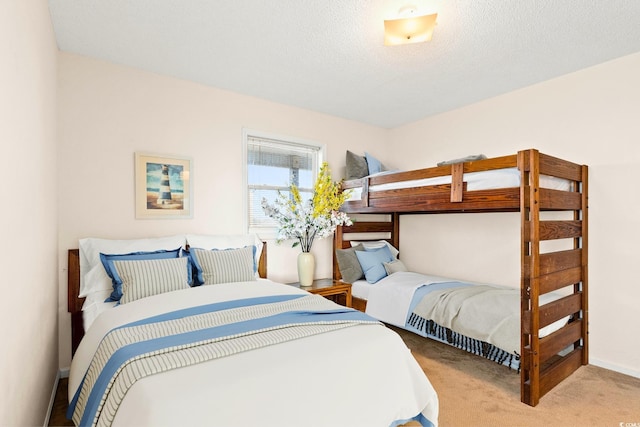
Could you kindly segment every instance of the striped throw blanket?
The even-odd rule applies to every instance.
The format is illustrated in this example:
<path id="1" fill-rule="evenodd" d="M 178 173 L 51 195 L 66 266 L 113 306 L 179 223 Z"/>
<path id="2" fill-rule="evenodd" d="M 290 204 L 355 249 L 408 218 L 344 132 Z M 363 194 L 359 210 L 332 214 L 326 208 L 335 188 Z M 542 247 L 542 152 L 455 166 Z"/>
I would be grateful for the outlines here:
<path id="1" fill-rule="evenodd" d="M 520 299 L 519 290 L 499 288 L 482 285 L 465 285 L 457 287 L 429 292 L 415 307 L 408 319 L 408 324 L 458 347 L 478 354 L 501 363 L 506 360 L 519 360 L 520 344 Z"/>
<path id="2" fill-rule="evenodd" d="M 288 295 L 254 298 L 213 304 L 176 311 L 122 326 L 109 332 L 102 341 L 86 373 L 82 383 L 69 406 L 68 415 L 76 425 L 111 425 L 119 405 L 129 388 L 138 380 L 150 375 L 223 357 L 242 352 L 359 324 L 379 322 L 355 310 L 337 306 L 324 298 L 316 295 Z"/>

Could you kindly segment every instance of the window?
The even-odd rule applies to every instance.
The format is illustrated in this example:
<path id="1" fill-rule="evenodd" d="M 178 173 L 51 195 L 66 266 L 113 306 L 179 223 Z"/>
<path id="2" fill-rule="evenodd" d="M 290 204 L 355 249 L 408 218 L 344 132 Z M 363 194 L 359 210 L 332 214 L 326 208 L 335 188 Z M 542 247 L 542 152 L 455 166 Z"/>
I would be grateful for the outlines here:
<path id="1" fill-rule="evenodd" d="M 300 189 L 301 196 L 306 199 L 311 197 L 318 170 L 324 158 L 324 146 L 319 144 L 287 137 L 270 135 L 254 131 L 244 130 L 243 137 L 245 160 L 246 198 L 245 196 L 247 228 L 250 233 L 258 233 L 262 238 L 275 237 L 276 222 L 264 214 L 261 205 L 263 197 L 273 204 L 278 191 L 289 194 L 289 185 L 294 184 Z"/>

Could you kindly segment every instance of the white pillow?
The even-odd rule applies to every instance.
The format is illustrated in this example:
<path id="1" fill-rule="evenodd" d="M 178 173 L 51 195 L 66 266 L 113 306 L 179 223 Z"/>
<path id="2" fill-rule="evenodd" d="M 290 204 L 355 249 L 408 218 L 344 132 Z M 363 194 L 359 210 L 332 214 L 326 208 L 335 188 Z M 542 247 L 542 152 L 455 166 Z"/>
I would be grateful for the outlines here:
<path id="1" fill-rule="evenodd" d="M 212 249 L 235 249 L 253 245 L 256 246 L 255 260 L 254 260 L 256 269 L 259 265 L 259 261 L 262 251 L 263 243 L 256 234 L 230 235 L 206 235 L 186 234 L 186 240 L 190 248 L 195 248 L 211 250 Z M 255 274 L 257 278 L 258 276 L 257 270 Z"/>
<path id="2" fill-rule="evenodd" d="M 362 243 L 365 249 L 376 249 L 387 245 L 392 254 L 394 258 L 398 258 L 399 251 L 395 247 L 385 240 L 371 241 L 356 241 L 352 240 L 350 243 L 352 247 Z"/>
<path id="3" fill-rule="evenodd" d="M 103 304 L 110 296 L 112 291 L 112 287 L 109 289 L 101 290 L 89 293 L 86 297 L 82 307 L 82 312 L 90 309 L 96 305 Z"/>
<path id="4" fill-rule="evenodd" d="M 113 288 L 112 282 L 101 263 L 94 266 L 85 274 L 83 272 L 83 267 L 81 267 L 81 285 L 79 297 L 88 297 L 92 294 L 105 291 Z"/>
<path id="5" fill-rule="evenodd" d="M 99 304 L 98 303 L 94 304 L 87 308 L 83 308 L 82 314 L 84 331 L 88 331 L 91 325 L 98 316 L 103 312 L 107 310 L 111 309 L 116 306 L 117 302 L 112 301 L 108 303 L 103 302 Z"/>
<path id="6" fill-rule="evenodd" d="M 173 250 L 179 247 L 184 247 L 186 241 L 184 235 L 178 235 L 166 237 L 124 240 L 118 240 L 95 238 L 79 239 L 80 269 L 81 274 L 80 281 L 80 290 L 79 297 L 86 297 L 89 293 L 107 289 L 105 286 L 112 287 L 111 281 L 107 275 L 100 259 L 100 253 L 111 254 L 127 254 L 135 252 L 163 250 Z"/>

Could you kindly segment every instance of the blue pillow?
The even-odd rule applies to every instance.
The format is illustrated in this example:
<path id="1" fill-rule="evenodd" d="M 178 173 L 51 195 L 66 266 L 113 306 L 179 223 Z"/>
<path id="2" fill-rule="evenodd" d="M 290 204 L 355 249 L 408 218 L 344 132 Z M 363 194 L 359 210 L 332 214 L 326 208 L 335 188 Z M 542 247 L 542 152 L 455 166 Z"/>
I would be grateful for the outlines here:
<path id="1" fill-rule="evenodd" d="M 100 258 L 108 276 L 111 278 L 112 282 L 113 290 L 110 296 L 105 302 L 112 301 L 119 301 L 122 296 L 122 280 L 118 274 L 113 262 L 115 261 L 138 260 L 160 259 L 179 258 L 181 253 L 181 247 L 174 250 L 162 250 L 150 252 L 137 252 L 126 254 L 106 254 L 100 253 Z M 189 281 L 191 281 L 191 268 L 188 264 Z"/>
<path id="2" fill-rule="evenodd" d="M 374 283 L 387 276 L 387 273 L 383 263 L 392 261 L 394 259 L 388 247 L 386 245 L 382 247 L 375 249 L 363 251 L 356 251 L 356 255 L 364 273 L 367 282 Z"/>
<path id="3" fill-rule="evenodd" d="M 193 267 L 193 286 L 199 286 L 205 284 L 204 274 L 204 270 L 194 251 L 190 249 L 202 249 L 200 248 L 189 248 L 190 250 L 188 253 L 191 263 Z M 255 245 L 251 245 L 252 251 L 252 266 L 254 275 L 258 272 L 258 267 L 255 259 L 257 248 Z M 242 249 L 246 248 L 246 246 L 243 248 L 211 249 L 209 251 L 226 251 L 238 249 Z"/>
<path id="4" fill-rule="evenodd" d="M 385 170 L 380 161 L 371 155 L 369 153 L 365 152 L 365 157 L 367 162 L 368 170 L 370 175 L 381 172 Z"/>

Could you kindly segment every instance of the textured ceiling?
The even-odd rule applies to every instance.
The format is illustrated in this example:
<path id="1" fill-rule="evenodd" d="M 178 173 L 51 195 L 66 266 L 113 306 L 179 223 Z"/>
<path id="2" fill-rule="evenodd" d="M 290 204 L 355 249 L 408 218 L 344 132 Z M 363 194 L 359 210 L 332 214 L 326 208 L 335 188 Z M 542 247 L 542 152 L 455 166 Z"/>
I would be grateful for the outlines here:
<path id="1" fill-rule="evenodd" d="M 419 11 L 429 12 L 432 1 L 357 0 L 48 0 L 59 50 L 80 54 L 266 99 L 387 128 L 391 128 L 616 58 L 640 51 L 640 0 L 437 0 L 438 24 L 431 42 L 391 47 L 383 45 L 383 20 L 397 17 L 398 9 L 409 4 L 417 5 Z"/>

